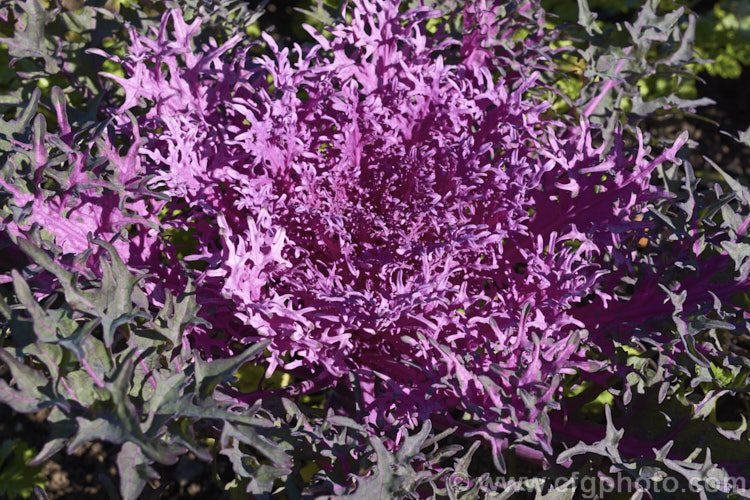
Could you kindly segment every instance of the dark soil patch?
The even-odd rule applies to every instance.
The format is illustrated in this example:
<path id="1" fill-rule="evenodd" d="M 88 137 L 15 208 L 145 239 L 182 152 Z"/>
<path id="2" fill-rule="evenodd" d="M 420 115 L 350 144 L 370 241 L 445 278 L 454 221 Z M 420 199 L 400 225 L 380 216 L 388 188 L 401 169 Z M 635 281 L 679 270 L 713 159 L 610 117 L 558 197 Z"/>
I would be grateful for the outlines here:
<path id="1" fill-rule="evenodd" d="M 83 445 L 69 455 L 63 449 L 45 463 L 42 472 L 46 480 L 45 490 L 51 500 L 116 500 L 120 498 L 118 488 L 119 483 L 116 462 L 119 446 L 100 442 L 92 442 Z M 159 472 L 161 479 L 150 481 L 140 498 L 145 499 L 171 499 L 210 498 L 214 500 L 228 500 L 230 495 L 217 480 L 213 479 L 215 473 L 225 476 L 231 467 L 227 460 L 217 462 L 215 472 L 211 465 L 199 461 L 191 454 L 185 454 L 176 465 L 168 467 L 156 464 L 154 468 Z M 50 427 L 45 420 L 49 411 L 44 411 L 27 415 L 17 413 L 3 405 L 0 409 L 0 440 L 20 438 L 37 451 L 46 443 Z"/>
<path id="2" fill-rule="evenodd" d="M 750 127 L 750 95 L 747 91 L 750 87 L 750 69 L 746 68 L 739 79 L 729 80 L 701 75 L 704 80 L 697 85 L 699 95 L 714 100 L 714 105 L 699 109 L 697 114 L 705 119 L 666 114 L 650 118 L 643 125 L 654 137 L 674 139 L 684 130 L 688 131 L 690 139 L 698 143 L 697 147 L 689 153 L 689 160 L 698 175 L 714 176 L 716 171 L 703 157 L 707 157 L 721 168 L 736 177 L 746 185 L 750 185 L 750 147 L 733 139 Z"/>

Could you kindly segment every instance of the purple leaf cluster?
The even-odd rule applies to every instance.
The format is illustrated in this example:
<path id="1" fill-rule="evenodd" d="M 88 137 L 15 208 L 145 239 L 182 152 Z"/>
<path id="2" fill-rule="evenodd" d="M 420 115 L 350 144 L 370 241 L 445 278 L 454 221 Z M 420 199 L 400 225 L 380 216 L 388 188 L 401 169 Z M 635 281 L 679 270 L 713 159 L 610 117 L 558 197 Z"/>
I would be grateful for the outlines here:
<path id="1" fill-rule="evenodd" d="M 497 41 L 500 12 L 492 3 L 473 2 L 463 8 L 464 35 L 448 36 L 437 22 L 445 13 L 424 6 L 405 10 L 394 0 L 357 0 L 348 5 L 349 20 L 320 33 L 308 29 L 315 44 L 282 48 L 265 33 L 266 52 L 234 50 L 240 39 L 196 47 L 201 20 L 186 23 L 179 11 L 170 11 L 150 38 L 133 32 L 129 53 L 120 61 L 129 76 L 108 75 L 123 87 L 126 99 L 113 120 L 119 133 L 130 138 L 123 157 L 106 135 L 99 146 L 107 161 L 70 174 L 61 190 L 26 192 L 0 178 L 3 187 L 26 212 L 6 228 L 13 234 L 24 235 L 38 222 L 67 254 L 89 249 L 88 234 L 111 241 L 131 270 L 148 271 L 152 306 L 164 305 L 168 292 L 185 288 L 180 259 L 194 276 L 203 325 L 191 325 L 192 343 L 209 358 L 240 354 L 244 346 L 267 338 L 266 376 L 281 370 L 294 376 L 295 383 L 278 390 L 232 396 L 249 403 L 272 392 L 289 397 L 341 386 L 360 396 L 336 408 L 341 413 L 356 414 L 375 428 L 412 427 L 429 418 L 441 426 L 459 425 L 463 433 L 484 435 L 498 452 L 511 437 L 528 436 L 550 451 L 549 409 L 557 407 L 562 375 L 602 368 L 587 353 L 609 343 L 606 316 L 613 307 L 632 307 L 614 290 L 620 276 L 632 270 L 647 223 L 642 220 L 646 205 L 665 195 L 649 183 L 654 168 L 674 160 L 684 137 L 653 159 L 644 143 L 628 153 L 618 132 L 610 149 L 598 143 L 597 132 L 584 115 L 574 126 L 557 118 L 539 92 L 545 88 L 536 53 L 520 49 L 517 58 Z M 43 122 L 29 150 L 32 165 L 46 164 Z M 74 141 L 59 110 L 63 141 Z M 651 287 L 642 300 L 662 299 Z M 72 267 L 89 272 L 81 261 Z"/>

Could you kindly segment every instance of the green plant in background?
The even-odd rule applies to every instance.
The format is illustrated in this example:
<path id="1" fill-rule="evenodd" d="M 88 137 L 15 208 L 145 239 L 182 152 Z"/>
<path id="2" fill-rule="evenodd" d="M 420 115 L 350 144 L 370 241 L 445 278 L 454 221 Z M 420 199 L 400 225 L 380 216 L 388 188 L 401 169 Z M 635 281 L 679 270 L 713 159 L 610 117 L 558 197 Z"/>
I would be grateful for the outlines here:
<path id="1" fill-rule="evenodd" d="M 31 494 L 35 486 L 45 486 L 45 479 L 41 472 L 43 465 L 30 466 L 29 463 L 37 452 L 21 439 L 4 439 L 0 445 L 0 497 L 12 500 L 17 497 L 28 498 Z"/>
<path id="2" fill-rule="evenodd" d="M 715 4 L 711 11 L 702 14 L 699 18 L 696 31 L 696 51 L 703 57 L 714 61 L 700 65 L 698 70 L 704 70 L 711 75 L 729 79 L 740 77 L 744 67 L 750 65 L 750 4 L 745 0 L 725 0 Z"/>

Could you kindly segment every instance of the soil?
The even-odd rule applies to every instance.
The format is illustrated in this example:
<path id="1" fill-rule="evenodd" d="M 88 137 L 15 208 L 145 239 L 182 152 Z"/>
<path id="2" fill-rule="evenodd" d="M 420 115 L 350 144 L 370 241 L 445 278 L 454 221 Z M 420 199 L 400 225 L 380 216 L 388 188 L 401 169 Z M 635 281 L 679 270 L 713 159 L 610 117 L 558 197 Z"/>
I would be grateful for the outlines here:
<path id="1" fill-rule="evenodd" d="M 717 104 L 697 110 L 702 118 L 671 115 L 662 115 L 651 118 L 645 122 L 645 128 L 655 137 L 673 139 L 686 129 L 689 134 L 689 138 L 699 144 L 689 153 L 689 160 L 697 174 L 710 174 L 716 170 L 703 157 L 708 157 L 722 169 L 737 177 L 746 185 L 750 185 L 750 148 L 734 139 L 750 128 L 750 95 L 747 91 L 750 87 L 750 69 L 746 68 L 738 80 L 729 80 L 701 75 L 704 81 L 697 84 L 698 96 L 711 98 Z"/>

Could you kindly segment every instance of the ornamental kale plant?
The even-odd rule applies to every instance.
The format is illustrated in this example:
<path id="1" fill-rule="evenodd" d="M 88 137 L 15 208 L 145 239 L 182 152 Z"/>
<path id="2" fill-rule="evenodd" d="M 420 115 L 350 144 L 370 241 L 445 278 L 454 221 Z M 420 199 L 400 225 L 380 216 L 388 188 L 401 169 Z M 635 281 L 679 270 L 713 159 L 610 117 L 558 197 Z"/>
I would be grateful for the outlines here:
<path id="1" fill-rule="evenodd" d="M 62 90 L 50 93 L 58 131 L 49 132 L 44 115 L 36 115 L 40 92 L 13 120 L 1 122 L 5 161 L 0 169 L 0 208 L 8 261 L 3 278 L 3 359 L 14 375 L 0 386 L 0 399 L 22 413 L 52 407 L 53 438 L 34 463 L 95 438 L 120 444 L 121 494 L 134 499 L 156 472 L 151 463 L 173 464 L 188 450 L 204 460 L 228 456 L 238 481 L 249 492 L 268 495 L 282 485 L 288 495 L 454 495 L 449 473 L 465 473 L 478 447 L 505 474 L 507 450 L 560 476 L 575 472 L 674 476 L 692 484 L 724 473 L 746 477 L 749 449 L 743 427 L 721 430 L 709 421 L 718 398 L 742 390 L 748 375 L 747 357 L 726 355 L 719 337 L 746 332 L 748 191 L 727 176 L 725 188 L 701 189 L 684 155 L 685 134 L 665 145 L 652 140 L 632 125 L 649 111 L 643 102 L 632 115 L 612 113 L 612 91 L 631 92 L 651 43 L 674 43 L 669 59 L 676 65 L 690 63 L 677 12 L 661 22 L 652 1 L 628 31 L 635 44 L 594 61 L 594 48 L 583 54 L 588 80 L 566 116 L 555 110 L 550 94 L 561 75 L 557 62 L 572 49 L 556 48 L 537 3 L 466 2 L 455 10 L 388 0 L 356 0 L 323 33 L 307 27 L 312 43 L 281 48 L 267 32 L 246 49 L 239 34 L 222 43 L 202 36 L 201 17 L 186 21 L 179 9 L 169 11 L 149 34 L 130 29 L 130 47 L 117 59 L 126 75 L 106 74 L 125 94 L 110 120 L 83 131 L 71 127 Z M 230 383 L 248 362 L 265 372 L 254 384 Z M 469 448 L 461 457 L 452 446 L 437 447 L 449 437 Z M 308 482 L 300 479 L 305 463 L 320 471 Z M 677 110 L 701 103 L 664 99 Z M 581 15 L 581 25 L 594 37 L 591 19 Z M 647 433 L 641 421 L 646 414 L 656 423 Z M 693 435 L 707 434 L 696 455 Z M 465 484 L 468 495 L 477 494 L 478 481 Z"/>
<path id="2" fill-rule="evenodd" d="M 648 181 L 653 169 L 674 157 L 684 138 L 652 160 L 643 145 L 631 155 L 622 152 L 621 140 L 608 153 L 594 145 L 587 119 L 572 127 L 549 116 L 549 105 L 525 96 L 540 78 L 536 72 L 503 67 L 508 55 L 490 45 L 499 26 L 496 17 L 476 6 L 463 13 L 467 32 L 461 40 L 424 35 L 426 23 L 443 15 L 424 6 L 401 13 L 398 2 L 352 3 L 351 22 L 330 28 L 331 39 L 312 33 L 318 44 L 311 49 L 282 50 L 266 35 L 270 53 L 250 61 L 217 59 L 233 42 L 202 55 L 189 49 L 198 22 L 189 25 L 174 11 L 154 40 L 136 38 L 131 56 L 121 61 L 131 77 L 113 77 L 127 92 L 122 114 L 144 101 L 154 103 L 140 117 L 141 130 L 162 130 L 145 138 L 140 166 L 151 178 L 150 188 L 173 199 L 167 210 L 180 210 L 179 218 L 163 218 L 164 226 L 191 234 L 195 242 L 185 259 L 205 265 L 196 279 L 198 298 L 211 329 L 195 329 L 194 340 L 206 352 L 235 350 L 227 341 L 270 339 L 267 377 L 279 368 L 302 380 L 278 392 L 289 395 L 317 392 L 343 382 L 362 395 L 360 408 L 350 408 L 375 427 L 409 424 L 428 418 L 453 426 L 463 414 L 462 425 L 489 438 L 498 456 L 508 436 L 528 433 L 522 424 L 542 420 L 559 388 L 560 374 L 598 369 L 584 354 L 596 332 L 596 314 L 618 299 L 603 278 L 613 267 L 628 268 L 645 223 L 638 220 L 646 203 L 661 195 Z M 530 434 L 548 450 L 550 431 L 542 425 Z M 227 334 L 217 339 L 208 335 L 215 328 Z M 249 402 L 263 393 L 236 396 Z"/>

